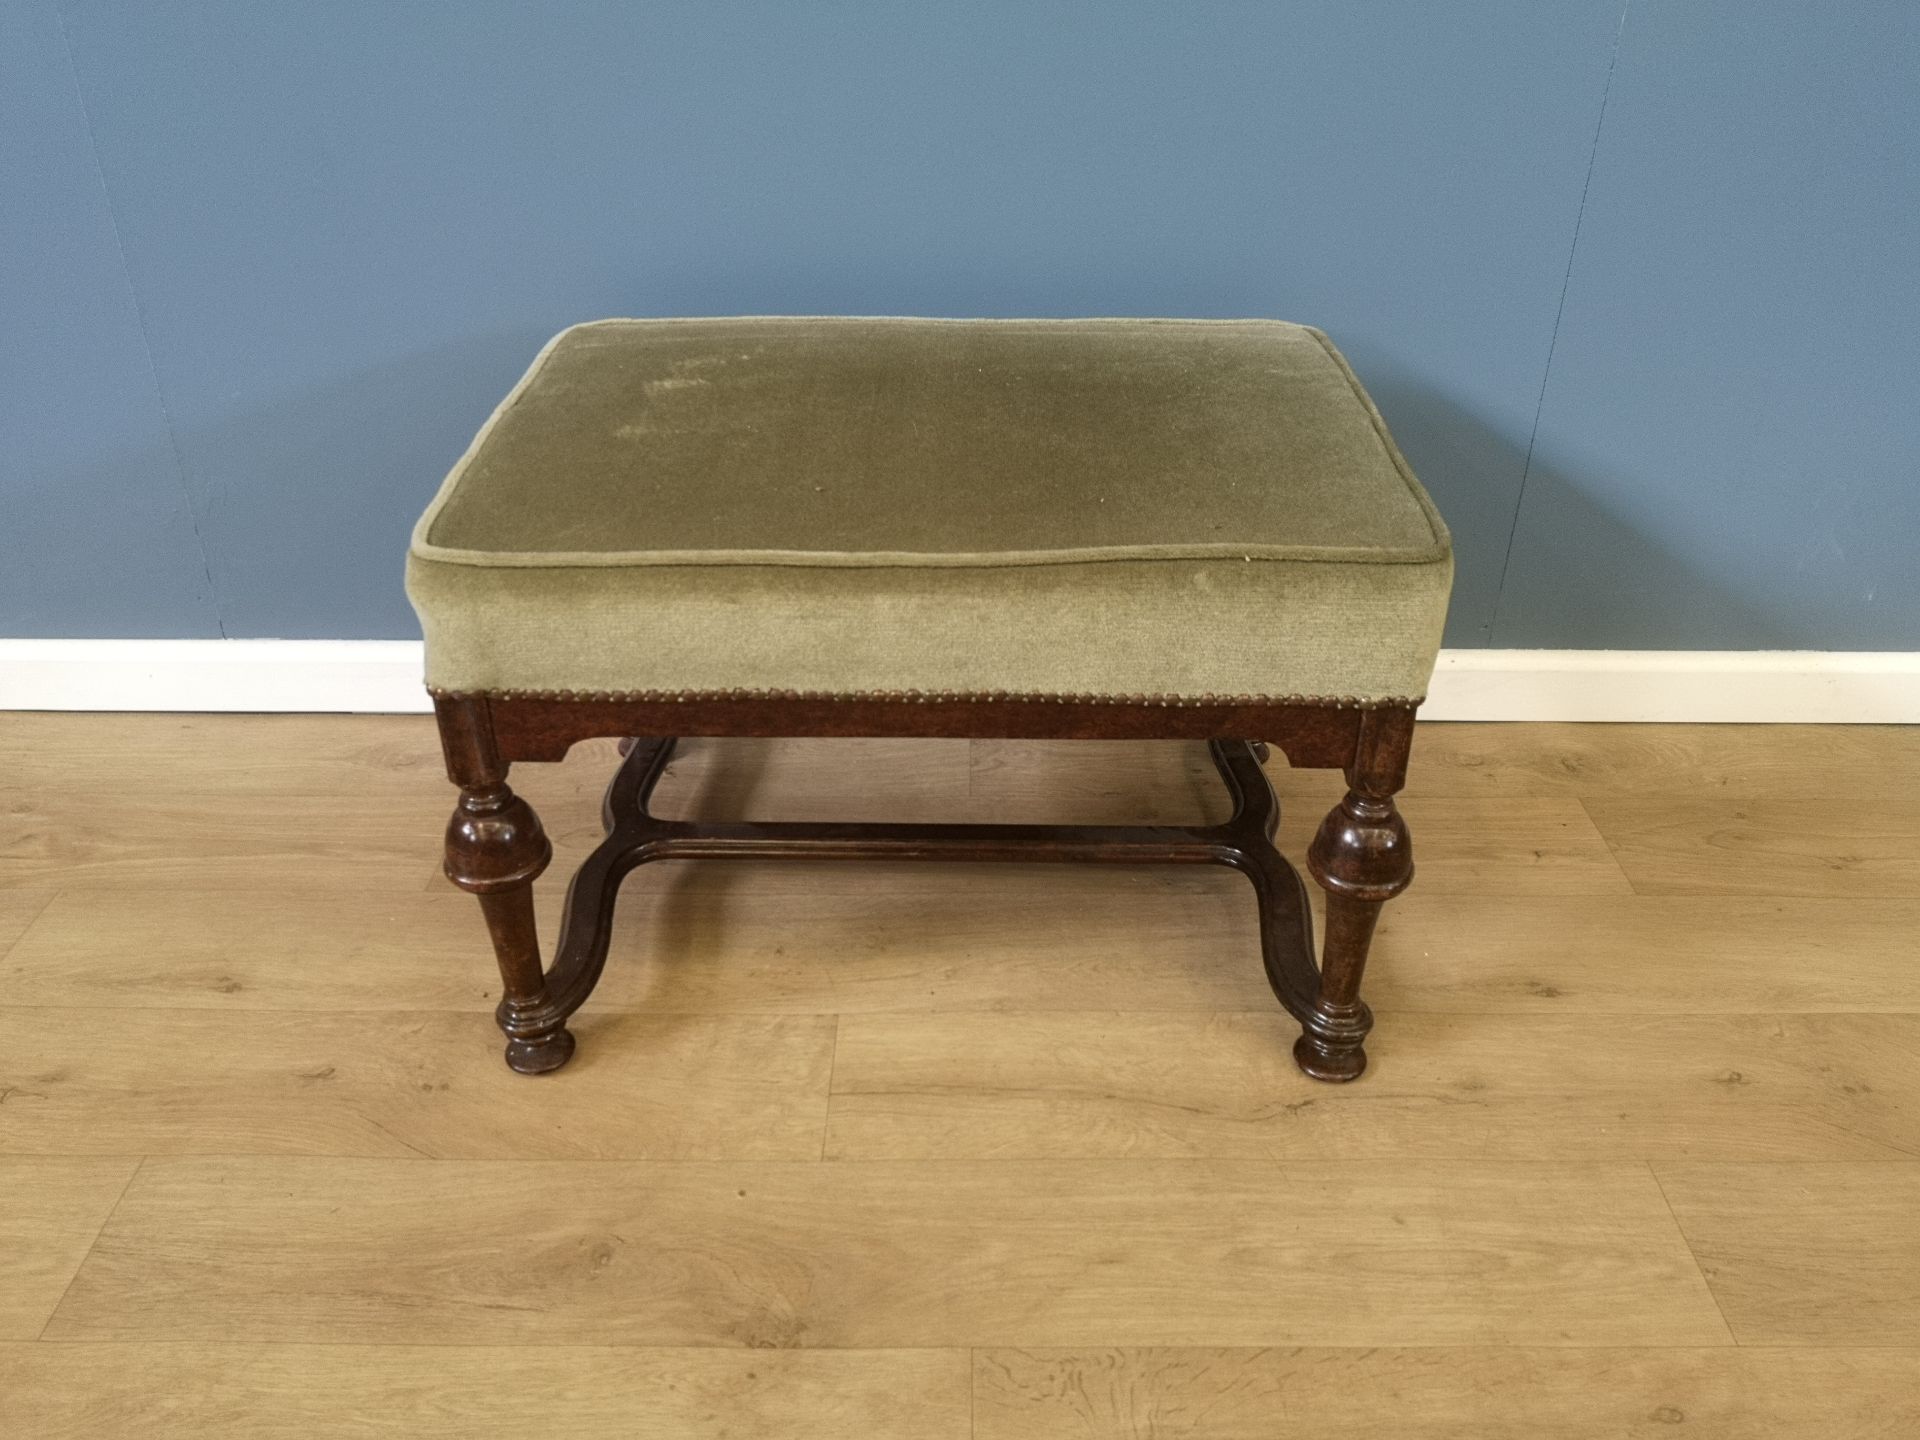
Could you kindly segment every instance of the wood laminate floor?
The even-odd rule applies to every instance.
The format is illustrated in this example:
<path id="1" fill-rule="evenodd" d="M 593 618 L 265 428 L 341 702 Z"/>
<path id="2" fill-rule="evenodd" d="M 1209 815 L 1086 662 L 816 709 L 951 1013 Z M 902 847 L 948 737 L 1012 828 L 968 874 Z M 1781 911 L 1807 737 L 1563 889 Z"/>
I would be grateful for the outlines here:
<path id="1" fill-rule="evenodd" d="M 1920 1436 L 1920 729 L 1423 725 L 1406 799 L 1419 877 L 1383 920 L 1367 991 L 1378 1016 L 1369 1075 L 1350 1088 L 1313 1085 L 1288 1060 L 1292 1028 L 1264 987 L 1250 893 L 1227 871 L 909 865 L 680 864 L 643 869 L 626 889 L 606 981 L 578 1021 L 575 1064 L 539 1080 L 507 1073 L 490 1016 L 498 986 L 477 907 L 437 875 L 450 794 L 427 718 L 0 714 L 0 1435 L 924 1437 L 928 1440 L 1280 1440 Z M 1169 744 L 687 741 L 655 802 L 663 815 L 1138 822 L 1222 813 L 1201 748 Z M 596 741 L 561 765 L 515 769 L 559 851 L 540 893 L 548 942 L 564 877 L 594 841 L 613 745 Z M 1340 781 L 1274 761 L 1285 847 L 1296 859 Z"/>

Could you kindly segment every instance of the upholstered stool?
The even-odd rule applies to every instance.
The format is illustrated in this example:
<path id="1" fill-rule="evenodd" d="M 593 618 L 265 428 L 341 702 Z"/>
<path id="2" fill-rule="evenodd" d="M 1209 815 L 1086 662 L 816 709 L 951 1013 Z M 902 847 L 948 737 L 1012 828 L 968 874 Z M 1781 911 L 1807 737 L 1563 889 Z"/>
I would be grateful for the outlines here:
<path id="1" fill-rule="evenodd" d="M 1360 1075 L 1370 1017 L 1358 989 L 1378 909 L 1411 879 L 1410 841 L 1393 803 L 1439 642 L 1453 569 L 1447 532 L 1341 355 L 1316 330 L 1272 321 L 745 319 L 608 320 L 571 328 L 550 343 L 454 468 L 415 530 L 407 568 L 450 776 L 462 791 L 446 840 L 447 875 L 482 901 L 505 985 L 498 1014 L 511 1067 L 530 1073 L 558 1068 L 574 1049 L 564 1021 L 587 997 L 604 965 L 617 885 L 636 865 L 677 856 L 1029 860 L 1228 864 L 1251 879 L 1260 909 L 1265 969 L 1281 1002 L 1304 1026 L 1295 1057 L 1310 1076 L 1343 1081 Z M 679 735 L 1206 739 L 1236 807 L 1224 825 L 1133 827 L 678 822 L 651 817 L 646 801 Z M 607 795 L 605 840 L 572 881 L 552 969 L 539 956 L 530 887 L 551 856 L 537 817 L 506 785 L 511 761 L 559 760 L 578 739 L 637 736 Z M 1307 865 L 1328 894 L 1321 963 L 1301 880 L 1271 844 L 1279 815 L 1257 742 L 1272 742 L 1294 766 L 1343 768 L 1350 789 L 1311 842 Z"/>

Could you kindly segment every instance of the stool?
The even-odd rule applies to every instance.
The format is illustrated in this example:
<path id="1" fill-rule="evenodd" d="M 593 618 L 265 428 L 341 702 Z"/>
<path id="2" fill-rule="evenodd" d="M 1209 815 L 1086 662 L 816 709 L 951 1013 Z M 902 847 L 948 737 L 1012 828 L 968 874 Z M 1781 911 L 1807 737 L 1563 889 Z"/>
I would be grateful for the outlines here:
<path id="1" fill-rule="evenodd" d="M 446 835 L 445 873 L 481 901 L 504 983 L 498 1015 L 513 1070 L 550 1072 L 574 1052 L 566 1020 L 588 997 L 605 963 L 618 885 L 638 865 L 673 858 L 1025 860 L 1227 865 L 1249 878 L 1259 906 L 1264 966 L 1278 1000 L 1304 1027 L 1293 1053 L 1308 1076 L 1338 1082 L 1361 1075 L 1371 1017 L 1358 991 L 1378 911 L 1413 875 L 1408 832 L 1394 804 L 1442 631 L 1453 568 L 1448 533 L 1345 361 L 1318 330 L 1272 321 L 730 318 L 602 321 L 569 328 L 548 345 L 456 465 L 415 529 L 407 566 L 449 775 L 461 793 Z M 692 735 L 1205 739 L 1234 805 L 1225 824 L 1153 827 L 689 822 L 654 818 L 646 805 L 679 737 Z M 506 782 L 512 761 L 559 761 L 577 740 L 631 736 L 603 807 L 607 836 L 570 883 L 552 968 L 542 967 L 531 887 L 552 853 L 537 816 Z M 1328 896 L 1320 962 L 1302 881 L 1273 845 L 1279 805 L 1261 767 L 1265 741 L 1296 766 L 1344 769 L 1349 789 L 1310 842 L 1307 867 Z"/>

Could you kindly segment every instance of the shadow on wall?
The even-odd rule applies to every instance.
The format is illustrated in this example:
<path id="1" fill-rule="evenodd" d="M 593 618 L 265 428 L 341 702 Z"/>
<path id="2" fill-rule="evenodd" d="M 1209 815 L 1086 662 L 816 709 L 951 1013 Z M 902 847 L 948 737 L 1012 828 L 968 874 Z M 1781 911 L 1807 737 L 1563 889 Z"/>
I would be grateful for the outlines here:
<path id="1" fill-rule="evenodd" d="M 1740 635 L 1754 648 L 1795 648 L 1813 643 L 1810 636 L 1759 608 L 1594 498 L 1606 489 L 1570 469 L 1552 466 L 1536 450 L 1529 470 L 1525 437 L 1516 439 L 1418 378 L 1390 368 L 1368 387 L 1407 459 L 1448 522 L 1456 550 L 1456 579 L 1445 644 L 1461 647 L 1568 648 L 1712 648 L 1711 635 Z M 1675 607 L 1685 607 L 1684 623 L 1677 623 Z"/>
<path id="2" fill-rule="evenodd" d="M 1492 632 L 1493 645 L 1515 648 L 1718 649 L 1824 649 L 1816 632 L 1799 617 L 1757 602 L 1625 518 L 1604 499 L 1609 487 L 1536 451 Z M 1763 596 L 1769 580 L 1763 563 L 1757 563 L 1749 581 L 1755 594 Z"/>
<path id="3" fill-rule="evenodd" d="M 1404 368 L 1369 360 L 1361 374 L 1399 447 L 1446 520 L 1453 537 L 1457 570 L 1444 643 L 1452 647 L 1489 646 L 1506 548 L 1525 465 L 1525 436 L 1517 439 Z"/>

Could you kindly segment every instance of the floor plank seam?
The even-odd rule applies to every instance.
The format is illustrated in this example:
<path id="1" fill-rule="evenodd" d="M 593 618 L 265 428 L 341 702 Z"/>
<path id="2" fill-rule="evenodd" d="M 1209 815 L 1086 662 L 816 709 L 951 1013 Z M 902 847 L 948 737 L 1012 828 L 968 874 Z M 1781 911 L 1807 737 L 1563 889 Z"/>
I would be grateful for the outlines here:
<path id="1" fill-rule="evenodd" d="M 112 1205 L 107 1209 L 94 1236 L 79 1261 L 37 1336 L 36 1341 L 44 1342 L 60 1311 L 89 1260 L 94 1253 L 107 1227 L 124 1202 L 134 1182 L 143 1170 L 148 1157 L 141 1155 Z"/>
<path id="2" fill-rule="evenodd" d="M 1610 861 L 1631 895 L 1668 893 L 1643 891 L 1635 882 L 1621 859 L 1619 848 L 1594 815 L 1589 805 L 1587 796 L 1576 792 L 1572 797 L 1593 831 L 1601 840 L 1606 849 Z"/>
<path id="3" fill-rule="evenodd" d="M 1678 1235 L 1686 1249 L 1727 1332 L 1731 1346 L 1741 1349 L 1741 1343 L 1708 1274 L 1675 1211 L 1652 1161 L 1645 1161 L 1646 1171 L 1654 1183 Z"/>
<path id="4" fill-rule="evenodd" d="M 829 1070 L 824 1097 L 819 1160 L 826 1161 L 831 1132 L 831 1122 L 833 1106 L 834 1084 L 841 1031 L 841 1017 L 836 1013 L 833 1039 L 829 1059 Z"/>
<path id="5" fill-rule="evenodd" d="M 743 1019 L 880 1019 L 939 1016 L 1056 1016 L 1061 1015 L 1262 1017 L 1286 1024 L 1271 1008 L 1205 1006 L 1110 1007 L 1081 1005 L 904 1008 L 832 1012 L 822 1010 L 670 1008 L 651 1003 L 596 1003 L 584 1015 Z M 1374 1015 L 1457 1017 L 1464 1020 L 1490 1016 L 1529 1019 L 1583 1019 L 1592 1021 L 1835 1018 L 1874 1016 L 1920 1019 L 1920 1007 L 1863 1007 L 1822 1009 L 1708 1010 L 1543 1008 L 1519 1010 L 1490 1010 L 1483 1006 L 1456 1008 L 1369 1004 Z M 208 1004 L 133 1005 L 61 1002 L 0 1002 L 0 1012 L 203 1014 L 227 1019 L 257 1015 L 322 1017 L 459 1018 L 494 1014 L 490 1003 L 470 1008 L 349 1008 Z"/>
<path id="6" fill-rule="evenodd" d="M 0 947 L 0 962 L 4 962 L 25 939 L 56 901 L 64 893 L 56 885 L 33 913 L 16 937 L 4 947 Z"/>
<path id="7" fill-rule="evenodd" d="M 1895 1342 L 1816 1342 L 1745 1345 L 1642 1341 L 1533 1345 L 1480 1341 L 1401 1341 L 1389 1344 L 1234 1343 L 1230 1344 L 1190 1344 L 1126 1343 L 1115 1346 L 1021 1343 L 1014 1341 L 943 1345 L 811 1344 L 777 1347 L 775 1353 L 790 1355 L 873 1354 L 899 1355 L 994 1351 L 1046 1352 L 1109 1348 L 1124 1350 L 1202 1350 L 1249 1354 L 1277 1350 L 1317 1352 L 1362 1357 L 1382 1352 L 1500 1352 L 1504 1354 L 1550 1356 L 1602 1352 L 1665 1352 L 1723 1354 L 1736 1348 L 1748 1353 L 1833 1353 L 1878 1352 L 1920 1356 L 1920 1345 Z M 259 1338 L 233 1339 L 151 1339 L 44 1337 L 0 1341 L 0 1351 L 9 1347 L 187 1349 L 250 1351 L 265 1349 L 508 1351 L 555 1351 L 597 1353 L 712 1351 L 747 1357 L 767 1353 L 767 1348 L 743 1343 L 612 1343 L 534 1340 L 525 1338 L 445 1341 L 427 1340 L 387 1341 Z"/>
<path id="8" fill-rule="evenodd" d="M 833 1166 L 839 1168 L 941 1165 L 977 1169 L 982 1167 L 1091 1166 L 1136 1163 L 1158 1166 L 1381 1167 L 1401 1163 L 1388 1153 L 1353 1157 L 1225 1154 L 1122 1156 L 1103 1154 L 1056 1156 L 1029 1155 L 893 1156 L 771 1158 L 748 1154 L 689 1157 L 595 1156 L 512 1157 L 310 1151 L 269 1150 L 246 1151 L 155 1151 L 143 1159 L 161 1165 L 190 1162 L 365 1163 L 444 1166 L 615 1165 L 638 1167 L 710 1166 L 795 1167 Z M 1547 1160 L 1512 1159 L 1480 1152 L 1462 1151 L 1418 1156 L 1422 1165 L 1469 1167 L 1494 1165 L 1520 1172 L 1549 1171 L 1570 1167 L 1623 1168 L 1655 1162 L 1605 1155 Z M 1679 1154 L 1668 1158 L 1679 1163 L 1704 1163 L 1722 1167 L 1765 1167 L 1838 1165 L 1887 1168 L 1920 1166 L 1920 1158 L 1903 1154 L 1800 1160 L 1761 1156 L 1713 1157 L 1703 1161 Z M 39 1161 L 98 1161 L 117 1152 L 13 1150 L 0 1148 L 0 1160 Z"/>
<path id="9" fill-rule="evenodd" d="M 46 1337 L 0 1342 L 0 1351 L 9 1346 L 42 1346 L 67 1349 L 106 1348 L 183 1348 L 248 1352 L 261 1349 L 512 1351 L 554 1351 L 597 1353 L 711 1351 L 747 1358 L 768 1353 L 769 1348 L 745 1343 L 609 1343 L 525 1339 L 368 1341 L 364 1340 L 286 1339 L 267 1336 L 243 1339 L 143 1339 Z M 809 1344 L 773 1347 L 773 1353 L 789 1355 L 830 1354 L 949 1354 L 967 1349 L 964 1345 L 847 1345 Z M 1393 1348 L 1471 1349 L 1487 1347 L 1465 1344 L 1399 1347 Z M 1317 1347 L 1363 1352 L 1382 1348 L 1377 1346 Z M 1920 1351 L 1917 1347 L 1889 1346 L 1873 1347 L 1844 1347 Z M 1596 1346 L 1588 1349 L 1643 1349 L 1647 1346 Z"/>
<path id="10" fill-rule="evenodd" d="M 1842 1355 L 1871 1353 L 1920 1357 L 1920 1344 L 1845 1341 L 1748 1345 L 1648 1341 L 1546 1345 L 1509 1344 L 1496 1341 L 1414 1341 L 1379 1344 L 1248 1343 L 1216 1344 L 1122 1344 L 1118 1345 L 1026 1344 L 1015 1341 L 944 1345 L 808 1344 L 779 1347 L 774 1353 L 792 1357 L 862 1355 L 910 1356 L 960 1353 L 971 1358 L 969 1396 L 977 1400 L 978 1359 L 983 1352 L 1010 1351 L 1037 1354 L 1111 1348 L 1124 1351 L 1189 1350 L 1245 1355 L 1281 1350 L 1363 1359 L 1381 1353 L 1485 1354 L 1549 1358 L 1590 1354 L 1683 1354 L 1711 1358 L 1737 1349 L 1744 1354 Z M 264 1351 L 323 1351 L 562 1352 L 572 1355 L 610 1355 L 715 1352 L 747 1359 L 768 1353 L 764 1346 L 718 1343 L 602 1343 L 516 1339 L 383 1341 L 273 1338 L 225 1339 L 42 1338 L 0 1341 L 0 1353 L 10 1348 L 75 1351 L 140 1349 L 146 1351 L 183 1350 L 248 1354 Z"/>

